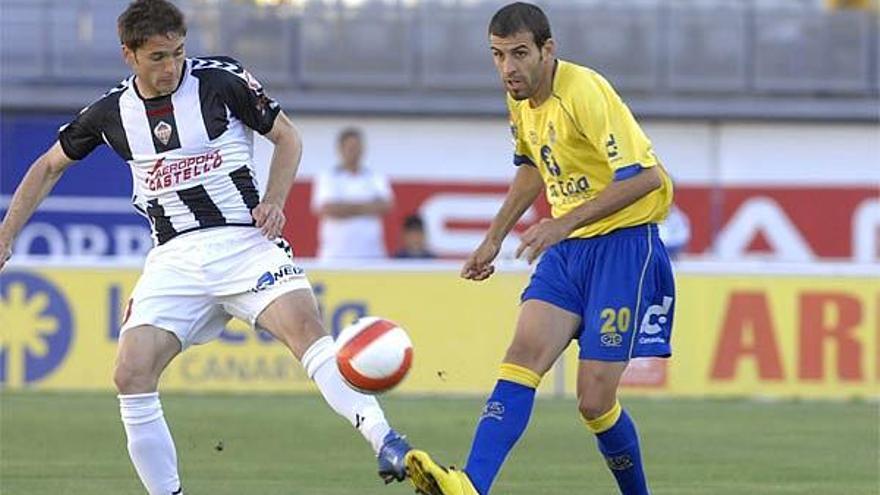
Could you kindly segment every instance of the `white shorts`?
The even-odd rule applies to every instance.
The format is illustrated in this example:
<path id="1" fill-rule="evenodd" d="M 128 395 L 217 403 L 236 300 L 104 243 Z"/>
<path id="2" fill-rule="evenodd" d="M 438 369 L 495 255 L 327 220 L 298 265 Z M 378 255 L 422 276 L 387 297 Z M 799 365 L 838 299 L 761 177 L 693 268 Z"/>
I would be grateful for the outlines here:
<path id="1" fill-rule="evenodd" d="M 284 248 L 265 238 L 258 229 L 251 227 L 219 227 L 184 234 L 152 249 L 147 256 L 143 272 L 132 293 L 121 331 L 143 325 L 153 325 L 176 335 L 184 349 L 193 344 L 205 343 L 219 336 L 231 318 L 235 317 L 255 326 L 257 318 L 270 303 L 281 295 L 294 290 L 312 288 L 302 269 L 295 265 Z"/>

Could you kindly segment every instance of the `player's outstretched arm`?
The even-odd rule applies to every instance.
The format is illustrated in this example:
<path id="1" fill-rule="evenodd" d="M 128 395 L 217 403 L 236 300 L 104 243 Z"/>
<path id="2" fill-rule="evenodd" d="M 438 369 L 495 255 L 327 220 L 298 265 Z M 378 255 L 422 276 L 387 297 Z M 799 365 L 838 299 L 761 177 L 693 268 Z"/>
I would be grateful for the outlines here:
<path id="1" fill-rule="evenodd" d="M 599 193 L 594 199 L 585 203 L 561 217 L 554 219 L 545 219 L 529 228 L 523 235 L 521 243 L 516 252 L 517 258 L 524 253 L 528 262 L 532 263 L 541 253 L 554 244 L 568 237 L 571 233 L 579 228 L 606 217 L 630 205 L 662 185 L 661 170 L 656 166 L 641 170 L 637 175 L 627 179 L 613 182 Z"/>
<path id="2" fill-rule="evenodd" d="M 64 152 L 58 141 L 33 163 L 15 191 L 0 229 L 0 271 L 11 256 L 11 250 L 14 240 L 41 202 L 49 193 L 64 172 L 74 162 Z"/>
<path id="3" fill-rule="evenodd" d="M 503 241 L 524 213 L 533 203 L 544 187 L 540 174 L 534 166 L 523 165 L 518 168 L 513 182 L 499 211 L 496 215 L 483 241 L 467 260 L 462 268 L 461 276 L 466 279 L 478 281 L 487 279 L 495 272 L 492 263 L 499 253 Z"/>
<path id="4" fill-rule="evenodd" d="M 624 208 L 634 203 L 643 197 L 662 186 L 662 166 L 657 166 L 641 169 L 639 173 L 627 179 L 613 182 L 600 192 L 593 201 L 589 201 L 560 218 L 565 220 L 572 231 L 611 215 Z"/>
<path id="5" fill-rule="evenodd" d="M 268 238 L 273 239 L 280 236 L 286 220 L 283 211 L 289 192 L 292 186 L 298 170 L 302 153 L 302 143 L 299 132 L 283 111 L 279 112 L 270 131 L 264 135 L 275 145 L 271 161 L 266 193 L 262 201 L 252 212 L 256 225 Z"/>

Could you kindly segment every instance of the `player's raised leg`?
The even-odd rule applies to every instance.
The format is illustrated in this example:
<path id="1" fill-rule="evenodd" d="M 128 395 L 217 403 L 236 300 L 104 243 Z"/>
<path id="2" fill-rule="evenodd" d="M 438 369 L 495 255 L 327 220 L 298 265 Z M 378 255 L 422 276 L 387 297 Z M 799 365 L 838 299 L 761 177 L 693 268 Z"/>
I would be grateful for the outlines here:
<path id="1" fill-rule="evenodd" d="M 582 360 L 579 365 L 577 390 L 579 411 L 589 431 L 596 435 L 598 446 L 618 484 L 623 495 L 644 495 L 649 493 L 642 463 L 638 434 L 634 422 L 617 400 L 617 388 L 628 362 L 610 362 L 591 360 Z"/>
<path id="2" fill-rule="evenodd" d="M 257 324 L 266 329 L 286 344 L 303 365 L 308 375 L 317 385 L 321 393 L 332 409 L 349 421 L 370 443 L 378 458 L 380 475 L 386 483 L 396 480 L 401 482 L 406 476 L 404 457 L 410 448 L 404 437 L 391 429 L 378 402 L 374 397 L 357 392 L 344 383 L 336 365 L 333 340 L 325 331 L 320 319 L 316 301 L 310 289 L 288 291 L 277 297 L 258 315 Z"/>
<path id="3" fill-rule="evenodd" d="M 413 485 L 419 490 L 430 495 L 487 495 L 506 458 L 527 427 L 533 406 L 536 389 L 542 377 L 568 345 L 580 324 L 580 316 L 542 300 L 528 299 L 522 305 L 514 339 L 507 351 L 495 388 L 487 401 L 478 424 L 468 459 L 463 472 L 447 469 L 437 464 L 424 452 L 414 451 L 406 457 Z"/>
<path id="4" fill-rule="evenodd" d="M 181 351 L 181 345 L 176 335 L 153 326 L 144 325 L 128 329 L 122 333 L 119 343 L 116 364 L 113 378 L 119 393 L 120 411 L 126 434 L 128 451 L 133 464 L 142 482 L 150 495 L 183 494 L 179 478 L 175 446 L 164 416 L 157 389 L 159 377 L 168 364 Z"/>

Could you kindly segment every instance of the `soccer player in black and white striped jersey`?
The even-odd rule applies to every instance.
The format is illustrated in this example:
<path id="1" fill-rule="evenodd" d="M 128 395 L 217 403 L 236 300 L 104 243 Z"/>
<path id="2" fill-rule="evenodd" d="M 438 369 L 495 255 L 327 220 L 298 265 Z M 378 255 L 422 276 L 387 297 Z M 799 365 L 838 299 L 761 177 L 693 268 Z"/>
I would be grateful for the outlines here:
<path id="1" fill-rule="evenodd" d="M 131 297 L 122 326 L 114 375 L 130 456 L 143 484 L 151 495 L 182 494 L 177 467 L 176 451 L 162 411 L 157 388 L 160 375 L 173 358 L 189 346 L 215 339 L 233 316 L 273 333 L 299 359 L 331 407 L 362 433 L 378 455 L 380 475 L 388 482 L 405 478 L 403 458 L 410 445 L 390 427 L 376 399 L 359 393 L 344 384 L 335 365 L 333 342 L 323 328 L 308 278 L 276 243 L 285 221 L 283 208 L 300 162 L 301 143 L 298 131 L 262 87 L 237 61 L 227 57 L 185 58 L 186 25 L 182 13 L 167 0 L 135 0 L 118 19 L 123 56 L 135 73 L 88 107 L 59 132 L 59 140 L 34 162 L 16 191 L 0 229 L 0 270 L 10 257 L 13 240 L 68 167 L 105 143 L 131 165 L 134 208 L 149 219 L 155 243 Z M 253 131 L 259 132 L 274 144 L 266 193 L 260 198 L 252 164 Z"/>

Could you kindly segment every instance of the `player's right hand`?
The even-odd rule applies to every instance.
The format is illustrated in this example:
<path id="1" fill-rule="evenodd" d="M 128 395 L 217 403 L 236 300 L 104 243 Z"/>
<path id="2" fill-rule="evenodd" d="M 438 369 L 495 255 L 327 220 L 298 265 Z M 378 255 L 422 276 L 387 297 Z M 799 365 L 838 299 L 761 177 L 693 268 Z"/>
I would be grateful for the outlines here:
<path id="1" fill-rule="evenodd" d="M 273 240 L 280 236 L 286 221 L 286 218 L 284 214 L 283 207 L 271 202 L 263 201 L 254 208 L 251 213 L 255 221 L 255 225 L 268 239 Z"/>
<path id="2" fill-rule="evenodd" d="M 495 269 L 492 263 L 500 251 L 500 244 L 489 240 L 484 240 L 480 245 L 470 256 L 466 261 L 461 271 L 461 277 L 465 279 L 477 281 L 485 280 L 493 274 Z"/>

